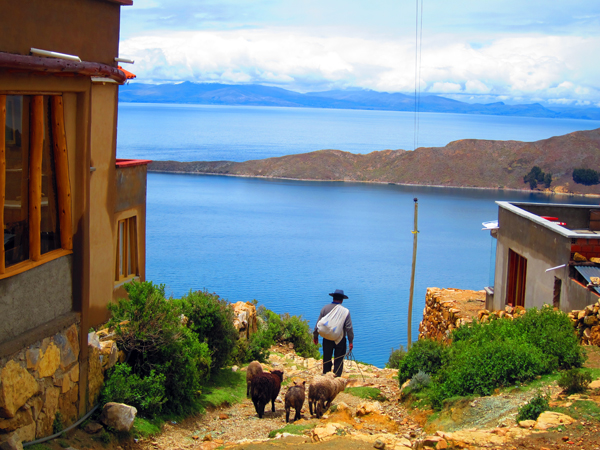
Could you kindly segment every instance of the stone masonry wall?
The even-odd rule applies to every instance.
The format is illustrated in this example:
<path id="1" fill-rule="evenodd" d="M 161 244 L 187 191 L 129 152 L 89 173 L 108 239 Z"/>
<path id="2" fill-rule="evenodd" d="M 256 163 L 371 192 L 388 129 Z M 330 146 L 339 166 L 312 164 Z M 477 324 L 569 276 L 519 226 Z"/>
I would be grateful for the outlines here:
<path id="1" fill-rule="evenodd" d="M 485 291 L 478 291 L 451 289 L 428 288 L 426 292 L 426 305 L 423 312 L 423 319 L 419 327 L 419 339 L 424 339 L 426 338 L 449 342 L 449 336 L 452 330 L 461 325 L 472 321 L 485 306 Z"/>
<path id="2" fill-rule="evenodd" d="M 588 305 L 585 309 L 572 311 L 569 316 L 583 345 L 591 345 L 600 346 L 600 299 L 594 304 Z"/>
<path id="3" fill-rule="evenodd" d="M 69 327 L 26 348 L 8 358 L 0 360 L 0 442 L 4 442 L 14 435 L 20 442 L 27 442 L 54 434 L 54 423 L 58 416 L 63 427 L 67 427 L 78 420 L 79 404 L 80 371 L 79 356 L 79 324 L 74 324 Z M 124 360 L 124 354 L 118 352 L 116 344 L 108 330 L 88 333 L 88 373 L 87 404 L 85 410 L 89 411 L 98 401 L 107 370 L 115 365 L 119 359 Z"/>
<path id="4" fill-rule="evenodd" d="M 59 411 L 63 425 L 69 425 L 78 419 L 78 412 L 80 367 L 79 362 L 79 324 L 74 324 L 69 327 L 26 348 L 7 359 L 0 361 L 0 442 L 8 439 L 15 433 L 20 441 L 29 441 L 53 434 L 53 425 Z"/>

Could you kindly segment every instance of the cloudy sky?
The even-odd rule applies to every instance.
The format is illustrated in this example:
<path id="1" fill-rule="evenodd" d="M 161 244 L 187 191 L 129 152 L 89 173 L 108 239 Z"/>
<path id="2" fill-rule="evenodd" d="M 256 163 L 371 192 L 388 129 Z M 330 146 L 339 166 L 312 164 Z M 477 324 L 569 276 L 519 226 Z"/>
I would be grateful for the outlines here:
<path id="1" fill-rule="evenodd" d="M 120 56 L 136 60 L 132 69 L 140 82 L 155 83 L 188 81 L 236 84 L 263 84 L 303 92 L 343 88 L 361 88 L 390 92 L 415 92 L 416 1 L 400 0 L 134 0 L 134 6 L 122 7 Z M 466 101 L 540 102 L 552 105 L 600 105 L 600 0 L 422 0 L 422 12 L 420 86 L 422 93 L 438 94 Z"/>

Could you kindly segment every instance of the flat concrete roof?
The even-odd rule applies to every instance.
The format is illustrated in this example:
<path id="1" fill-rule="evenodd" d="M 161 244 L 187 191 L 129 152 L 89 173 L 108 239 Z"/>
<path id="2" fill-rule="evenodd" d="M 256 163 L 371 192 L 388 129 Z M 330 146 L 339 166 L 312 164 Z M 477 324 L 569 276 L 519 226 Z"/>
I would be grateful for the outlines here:
<path id="1" fill-rule="evenodd" d="M 596 239 L 600 238 L 600 234 L 592 232 L 587 233 L 577 232 L 566 227 L 542 218 L 542 217 L 523 209 L 519 206 L 534 205 L 539 207 L 547 205 L 554 208 L 577 209 L 596 209 L 600 210 L 600 206 L 590 205 L 568 204 L 552 204 L 528 202 L 516 202 L 496 201 L 499 207 L 507 210 L 515 214 L 525 218 L 568 238 L 592 238 Z"/>

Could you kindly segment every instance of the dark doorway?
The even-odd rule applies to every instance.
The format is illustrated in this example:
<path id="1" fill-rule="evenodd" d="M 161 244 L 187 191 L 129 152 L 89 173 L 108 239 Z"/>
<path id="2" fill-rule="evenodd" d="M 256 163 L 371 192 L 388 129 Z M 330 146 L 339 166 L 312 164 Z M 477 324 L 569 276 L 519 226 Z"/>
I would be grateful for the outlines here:
<path id="1" fill-rule="evenodd" d="M 562 280 L 556 277 L 554 277 L 554 281 L 553 300 L 553 307 L 560 309 L 560 301 L 562 284 Z"/>
<path id="2" fill-rule="evenodd" d="M 506 303 L 515 306 L 525 306 L 525 294 L 527 267 L 527 260 L 509 248 L 508 274 Z"/>

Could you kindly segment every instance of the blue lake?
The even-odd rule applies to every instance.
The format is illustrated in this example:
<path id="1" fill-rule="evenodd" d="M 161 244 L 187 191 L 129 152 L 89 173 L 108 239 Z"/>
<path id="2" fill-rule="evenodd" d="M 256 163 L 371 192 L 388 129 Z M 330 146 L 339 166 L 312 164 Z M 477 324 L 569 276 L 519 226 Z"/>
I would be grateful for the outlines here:
<path id="1" fill-rule="evenodd" d="M 597 199 L 512 192 L 349 183 L 308 182 L 193 175 L 148 174 L 147 221 L 147 279 L 166 284 L 168 293 L 178 297 L 190 290 L 207 289 L 233 302 L 254 300 L 277 312 L 301 315 L 313 325 L 322 306 L 330 300 L 328 293 L 343 288 L 350 298 L 344 303 L 350 309 L 355 329 L 355 358 L 383 367 L 393 346 L 405 345 L 413 235 L 413 197 L 419 197 L 419 228 L 417 265 L 412 327 L 414 340 L 417 336 L 427 287 L 448 287 L 479 290 L 491 284 L 494 241 L 481 227 L 481 222 L 497 218 L 497 200 L 598 204 Z M 401 112 L 180 105 L 119 104 L 118 157 L 164 160 L 247 160 L 331 148 L 361 153 L 388 148 L 413 149 L 413 114 Z M 600 127 L 600 122 L 592 121 L 421 113 L 419 146 L 443 146 L 453 140 L 465 138 L 537 140 L 574 131 Z"/>
<path id="2" fill-rule="evenodd" d="M 413 197 L 419 198 L 419 228 L 416 279 L 412 326 L 414 341 L 417 336 L 427 287 L 446 287 L 478 290 L 490 285 L 492 252 L 495 242 L 487 232 L 481 230 L 481 222 L 497 218 L 496 200 L 507 200 L 597 203 L 597 200 L 508 192 L 344 183 L 281 181 L 215 176 L 152 174 L 148 176 L 147 241 L 147 279 L 167 284 L 167 292 L 179 296 L 190 290 L 208 289 L 233 302 L 255 300 L 276 312 L 301 315 L 314 325 L 320 308 L 331 299 L 327 294 L 342 288 L 350 298 L 343 303 L 350 309 L 355 330 L 355 355 L 357 359 L 381 366 L 387 361 L 391 348 L 407 343 L 406 329 L 412 255 Z"/>

